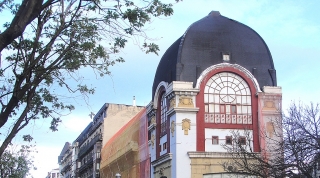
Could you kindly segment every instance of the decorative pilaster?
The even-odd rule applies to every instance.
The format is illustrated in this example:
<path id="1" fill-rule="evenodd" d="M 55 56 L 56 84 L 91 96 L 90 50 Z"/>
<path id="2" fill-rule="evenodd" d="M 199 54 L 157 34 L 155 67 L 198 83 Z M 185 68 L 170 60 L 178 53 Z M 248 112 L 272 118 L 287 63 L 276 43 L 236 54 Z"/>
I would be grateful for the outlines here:
<path id="1" fill-rule="evenodd" d="M 260 137 L 262 146 L 263 147 L 269 148 L 268 152 L 273 152 L 270 148 L 273 148 L 278 145 L 282 138 L 281 135 L 282 131 L 281 126 L 282 108 L 281 110 L 282 100 L 282 92 L 281 87 L 275 87 L 265 86 L 263 90 L 263 92 L 259 92 L 258 96 L 259 110 L 258 108 L 259 114 L 259 124 L 261 129 L 260 133 L 261 133 Z"/>

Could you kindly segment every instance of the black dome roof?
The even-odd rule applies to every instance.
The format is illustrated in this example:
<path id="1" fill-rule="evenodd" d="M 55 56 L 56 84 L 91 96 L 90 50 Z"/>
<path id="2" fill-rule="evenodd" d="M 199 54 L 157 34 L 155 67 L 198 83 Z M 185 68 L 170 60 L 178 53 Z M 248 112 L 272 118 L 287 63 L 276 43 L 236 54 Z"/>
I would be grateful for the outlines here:
<path id="1" fill-rule="evenodd" d="M 260 87 L 267 86 L 276 86 L 276 73 L 270 52 L 265 42 L 254 30 L 247 26 L 236 21 L 220 15 L 220 13 L 216 11 L 212 11 L 209 15 L 191 25 L 187 30 L 184 35 L 174 42 L 166 51 L 160 61 L 155 76 L 152 91 L 152 97 L 154 96 L 156 88 L 161 81 L 164 81 L 170 83 L 173 81 L 183 81 L 192 82 L 195 87 L 198 78 L 202 71 L 211 66 L 216 64 L 223 63 L 222 57 L 222 53 L 226 53 L 230 54 L 230 59 L 229 63 L 241 65 L 253 74 L 257 80 Z"/>

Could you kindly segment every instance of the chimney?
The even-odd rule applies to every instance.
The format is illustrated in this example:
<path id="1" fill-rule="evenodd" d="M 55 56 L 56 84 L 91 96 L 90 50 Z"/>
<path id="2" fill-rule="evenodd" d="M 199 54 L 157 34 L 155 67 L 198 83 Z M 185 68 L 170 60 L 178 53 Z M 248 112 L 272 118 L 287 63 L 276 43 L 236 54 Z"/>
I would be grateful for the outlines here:
<path id="1" fill-rule="evenodd" d="M 133 106 L 136 106 L 136 103 L 135 96 L 133 96 Z"/>

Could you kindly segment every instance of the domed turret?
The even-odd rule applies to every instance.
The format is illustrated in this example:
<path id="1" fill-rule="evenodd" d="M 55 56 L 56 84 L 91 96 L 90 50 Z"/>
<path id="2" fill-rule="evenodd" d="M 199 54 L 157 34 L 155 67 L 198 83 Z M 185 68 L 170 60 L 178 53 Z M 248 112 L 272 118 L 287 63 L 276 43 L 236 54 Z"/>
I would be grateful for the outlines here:
<path id="1" fill-rule="evenodd" d="M 187 30 L 184 35 L 174 42 L 167 50 L 161 59 L 155 75 L 152 91 L 152 97 L 154 97 L 155 90 L 160 82 L 163 81 L 170 83 L 173 81 L 181 81 L 192 82 L 195 87 L 198 78 L 203 71 L 209 67 L 221 63 L 237 64 L 245 68 L 252 73 L 261 88 L 264 86 L 276 86 L 276 73 L 270 52 L 265 42 L 254 30 L 247 26 L 236 21 L 220 15 L 220 13 L 216 11 L 212 11 L 209 15 L 191 25 Z M 223 59 L 224 54 L 228 58 Z"/>

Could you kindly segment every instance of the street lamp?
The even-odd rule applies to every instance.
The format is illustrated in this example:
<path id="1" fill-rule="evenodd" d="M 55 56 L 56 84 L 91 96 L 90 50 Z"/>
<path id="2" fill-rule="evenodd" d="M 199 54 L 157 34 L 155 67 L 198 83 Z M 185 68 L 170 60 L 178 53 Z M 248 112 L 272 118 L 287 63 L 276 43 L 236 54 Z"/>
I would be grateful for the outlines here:
<path id="1" fill-rule="evenodd" d="M 121 178 L 121 174 L 117 173 L 116 173 L 115 177 L 117 178 Z"/>

